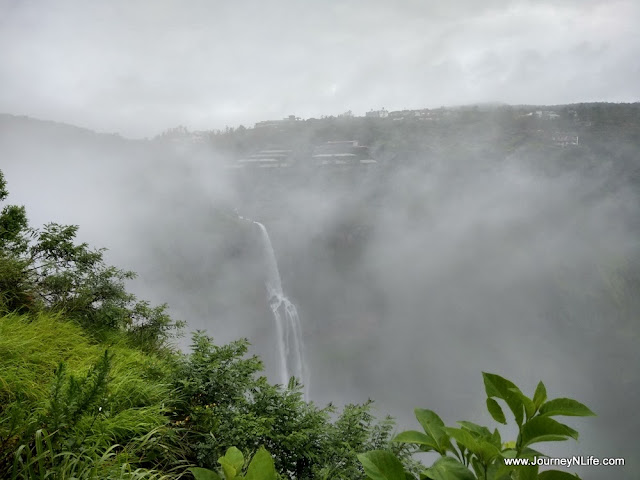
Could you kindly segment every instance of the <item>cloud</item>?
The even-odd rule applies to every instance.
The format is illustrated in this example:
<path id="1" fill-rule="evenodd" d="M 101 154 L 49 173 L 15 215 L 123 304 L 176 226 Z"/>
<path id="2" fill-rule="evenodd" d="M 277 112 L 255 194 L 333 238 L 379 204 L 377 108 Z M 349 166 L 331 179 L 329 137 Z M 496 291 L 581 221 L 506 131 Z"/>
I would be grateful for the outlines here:
<path id="1" fill-rule="evenodd" d="M 532 2 L 495 1 L 485 2 L 415 2 L 352 1 L 306 4 L 285 0 L 277 2 L 242 1 L 231 3 L 192 1 L 131 2 L 117 1 L 96 5 L 70 0 L 49 4 L 2 0 L 6 7 L 0 25 L 0 43 L 7 46 L 0 70 L 0 111 L 73 122 L 103 131 L 118 131 L 131 136 L 153 135 L 170 126 L 185 124 L 194 129 L 210 129 L 295 114 L 306 117 L 334 114 L 350 109 L 359 113 L 382 106 L 399 108 L 494 100 L 516 103 L 565 103 L 587 100 L 637 101 L 637 61 L 640 45 L 635 25 L 640 17 L 640 6 L 630 0 L 613 2 L 594 1 Z M 325 91 L 337 83 L 340 93 L 328 97 Z"/>

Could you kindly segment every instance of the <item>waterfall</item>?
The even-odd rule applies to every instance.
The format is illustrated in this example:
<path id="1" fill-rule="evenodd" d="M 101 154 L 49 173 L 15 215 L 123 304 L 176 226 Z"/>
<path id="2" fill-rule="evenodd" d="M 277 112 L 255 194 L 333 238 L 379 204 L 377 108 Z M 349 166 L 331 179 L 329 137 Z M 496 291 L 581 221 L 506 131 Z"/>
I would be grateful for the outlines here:
<path id="1" fill-rule="evenodd" d="M 280 357 L 280 378 L 283 386 L 287 386 L 291 376 L 296 377 L 303 385 L 305 398 L 307 394 L 309 385 L 304 358 L 300 319 L 296 307 L 284 294 L 275 254 L 267 231 L 264 224 L 253 221 L 260 228 L 263 250 L 263 255 L 266 265 L 266 287 L 269 303 L 275 320 L 278 338 L 278 345 Z"/>

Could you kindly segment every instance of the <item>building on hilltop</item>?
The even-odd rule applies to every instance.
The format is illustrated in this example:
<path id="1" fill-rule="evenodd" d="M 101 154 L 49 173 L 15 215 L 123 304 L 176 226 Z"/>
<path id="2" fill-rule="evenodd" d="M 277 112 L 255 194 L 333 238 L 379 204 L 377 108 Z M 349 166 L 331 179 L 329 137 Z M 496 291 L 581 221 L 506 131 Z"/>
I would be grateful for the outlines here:
<path id="1" fill-rule="evenodd" d="M 394 121 L 398 121 L 408 119 L 429 120 L 433 120 L 431 111 L 428 109 L 420 109 L 416 110 L 405 110 L 395 111 L 389 112 L 388 117 Z"/>
<path id="2" fill-rule="evenodd" d="M 315 165 L 320 167 L 341 165 L 346 166 L 365 165 L 378 163 L 370 155 L 369 147 L 359 145 L 357 141 L 350 140 L 348 141 L 330 141 L 315 147 L 312 154 L 312 159 Z"/>
<path id="3" fill-rule="evenodd" d="M 271 148 L 265 149 L 238 160 L 229 166 L 229 168 L 239 169 L 242 168 L 286 168 L 291 166 L 292 162 L 292 150 L 276 148 Z"/>
<path id="4" fill-rule="evenodd" d="M 575 134 L 569 134 L 560 132 L 556 132 L 552 134 L 551 139 L 553 145 L 561 147 L 575 146 L 579 146 L 579 136 Z"/>
<path id="5" fill-rule="evenodd" d="M 534 117 L 545 120 L 554 120 L 560 118 L 560 114 L 556 113 L 555 111 L 547 110 L 539 110 L 533 111 L 520 116 L 523 117 Z"/>
<path id="6" fill-rule="evenodd" d="M 371 118 L 386 118 L 389 116 L 389 112 L 383 108 L 380 110 L 372 110 L 368 112 L 366 112 L 365 116 Z"/>

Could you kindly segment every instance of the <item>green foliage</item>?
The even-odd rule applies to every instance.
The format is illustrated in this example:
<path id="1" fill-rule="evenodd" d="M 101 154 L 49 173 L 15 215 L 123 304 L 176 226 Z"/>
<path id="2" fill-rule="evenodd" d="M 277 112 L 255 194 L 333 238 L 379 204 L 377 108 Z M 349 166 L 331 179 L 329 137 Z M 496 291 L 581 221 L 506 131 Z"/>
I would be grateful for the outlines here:
<path id="1" fill-rule="evenodd" d="M 411 471 L 419 471 L 421 465 L 410 458 L 413 448 L 399 443 L 389 443 L 394 424 L 390 416 L 378 422 L 371 412 L 372 400 L 360 405 L 347 405 L 333 424 L 329 424 L 327 437 L 328 447 L 326 447 L 327 458 L 321 468 L 315 470 L 317 478 L 344 479 L 362 478 L 363 468 L 358 458 L 359 452 L 377 450 L 390 452 L 400 459 L 406 468 Z"/>
<path id="2" fill-rule="evenodd" d="M 406 475 L 404 469 L 403 464 L 399 461 L 397 457 L 388 451 L 375 450 L 357 456 L 364 468 L 365 473 L 370 480 L 385 480 L 404 479 Z"/>
<path id="3" fill-rule="evenodd" d="M 34 317 L 13 315 L 0 317 L 0 478 L 7 478 L 16 460 L 20 465 L 21 478 L 40 478 L 27 476 L 29 459 L 41 458 L 45 472 L 56 472 L 58 468 L 101 469 L 116 465 L 132 472 L 139 468 L 170 471 L 184 464 L 184 449 L 181 444 L 181 430 L 170 425 L 167 406 L 172 394 L 167 377 L 171 368 L 169 359 L 130 348 L 125 333 L 115 333 L 109 337 L 109 352 L 104 351 L 105 344 L 96 344 L 76 323 L 63 320 L 58 316 L 39 314 Z M 51 448 L 38 452 L 38 434 L 44 446 L 50 444 Z M 98 472 L 96 477 L 85 478 L 104 478 Z"/>
<path id="4" fill-rule="evenodd" d="M 504 412 L 496 399 L 504 402 L 512 413 L 519 430 L 517 441 L 503 444 L 498 429 L 491 431 L 486 427 L 467 421 L 460 421 L 457 428 L 446 427 L 440 417 L 432 411 L 424 409 L 415 409 L 415 415 L 425 432 L 411 431 L 402 432 L 394 438 L 395 442 L 413 444 L 423 452 L 434 451 L 440 453 L 440 458 L 429 468 L 420 472 L 420 480 L 488 480 L 576 478 L 564 472 L 551 470 L 539 473 L 537 466 L 513 466 L 505 464 L 505 459 L 531 459 L 544 455 L 529 448 L 531 444 L 550 441 L 560 441 L 578 437 L 578 433 L 570 427 L 549 417 L 554 416 L 590 416 L 595 414 L 584 405 L 572 399 L 560 398 L 547 401 L 546 389 L 540 381 L 532 398 L 526 397 L 515 384 L 495 374 L 483 373 L 488 409 L 493 419 L 502 424 L 506 423 Z M 416 477 L 398 466 L 402 463 L 392 461 L 389 454 L 371 451 L 358 456 L 371 480 L 403 480 Z"/>
<path id="5" fill-rule="evenodd" d="M 299 385 L 294 382 L 286 389 L 270 385 L 264 377 L 257 376 L 263 366 L 257 357 L 245 358 L 248 346 L 247 340 L 236 341 L 226 346 L 215 346 L 209 337 L 196 332 L 190 355 L 182 357 L 175 372 L 174 383 L 181 400 L 174 407 L 177 423 L 188 431 L 186 443 L 192 446 L 190 459 L 200 467 L 212 469 L 224 452 L 233 447 L 246 454 L 263 446 L 273 455 L 277 471 L 287 478 L 316 478 L 349 479 L 362 478 L 363 470 L 357 459 L 357 453 L 374 448 L 388 449 L 392 424 L 389 418 L 378 424 L 371 412 L 371 403 L 346 406 L 332 423 L 331 416 L 335 411 L 331 406 L 321 409 L 303 400 Z M 408 449 L 401 447 L 393 451 L 402 458 L 406 458 Z"/>
<path id="6" fill-rule="evenodd" d="M 240 451 L 235 447 L 229 448 L 224 456 L 218 459 L 218 462 L 221 466 L 227 480 L 232 480 L 241 474 L 242 469 L 244 465 L 244 457 Z"/>
<path id="7" fill-rule="evenodd" d="M 90 447 L 85 447 L 78 452 L 74 452 L 66 450 L 60 451 L 55 448 L 50 435 L 44 430 L 38 430 L 35 434 L 33 451 L 24 444 L 17 450 L 9 479 L 15 480 L 39 480 L 49 478 L 62 479 L 95 480 L 111 479 L 116 480 L 136 480 L 140 479 L 159 480 L 166 480 L 175 479 L 181 476 L 175 472 L 165 473 L 151 469 L 141 468 L 135 468 L 126 460 L 129 454 L 126 450 L 115 444 L 103 451 Z"/>
<path id="8" fill-rule="evenodd" d="M 3 208 L 0 212 L 0 251 L 7 252 L 14 255 L 25 253 L 28 245 L 28 235 L 30 232 L 28 225 L 25 208 L 20 206 L 8 205 Z M 0 202 L 4 201 L 8 195 L 7 185 L 2 171 L 0 171 Z"/>
<path id="9" fill-rule="evenodd" d="M 189 469 L 192 474 L 196 480 L 221 480 L 221 477 L 214 471 L 206 468 L 198 467 L 193 467 Z"/>
<path id="10" fill-rule="evenodd" d="M 59 315 L 40 314 L 33 316 L 10 315 L 0 318 L 0 476 L 9 477 L 14 468 L 19 478 L 39 478 L 41 471 L 50 476 L 64 471 L 79 478 L 110 477 L 112 471 L 181 473 L 189 466 L 214 468 L 222 454 L 231 446 L 239 447 L 225 455 L 237 471 L 239 451 L 248 456 L 263 445 L 274 453 L 274 468 L 285 478 L 361 479 L 364 474 L 356 454 L 370 449 L 386 449 L 403 459 L 406 468 L 411 469 L 406 446 L 388 445 L 393 424 L 389 418 L 377 423 L 371 412 L 371 404 L 349 405 L 332 421 L 333 407 L 320 409 L 304 401 L 296 383 L 286 390 L 268 384 L 265 379 L 256 375 L 263 365 L 256 357 L 246 358 L 247 342 L 239 341 L 223 347 L 214 346 L 206 336 L 196 334 L 193 354 L 168 357 L 148 354 L 130 347 L 126 334 L 115 332 L 108 337 L 109 351 L 105 352 L 105 342 L 96 343 L 77 323 L 63 320 Z"/>
<path id="11" fill-rule="evenodd" d="M 23 273 L 29 264 L 28 260 L 15 257 L 7 252 L 0 250 L 0 314 L 4 314 L 12 312 L 21 313 L 27 313 L 36 310 L 36 305 L 33 285 Z"/>
<path id="12" fill-rule="evenodd" d="M 448 480 L 452 479 L 461 480 L 475 480 L 475 477 L 471 471 L 458 461 L 451 457 L 444 456 L 439 459 L 429 468 L 423 472 L 424 477 L 428 479 L 439 480 Z"/>
<path id="13" fill-rule="evenodd" d="M 247 470 L 247 473 L 245 477 L 246 480 L 275 480 L 277 476 L 274 466 L 274 461 L 270 454 L 262 446 L 254 456 Z"/>
<path id="14" fill-rule="evenodd" d="M 97 406 L 106 401 L 107 384 L 112 362 L 112 357 L 106 350 L 96 364 L 92 366 L 84 378 L 78 378 L 72 375 L 67 375 L 65 363 L 60 363 L 55 373 L 52 392 L 47 410 L 42 420 L 47 422 L 50 428 L 61 435 L 73 428 L 78 421 L 84 414 L 88 413 L 90 408 L 97 408 L 102 412 L 102 406 Z M 76 439 L 69 439 L 70 446 L 80 442 Z"/>
<path id="15" fill-rule="evenodd" d="M 242 453 L 236 447 L 231 447 L 227 450 L 226 454 L 218 459 L 222 472 L 221 476 L 213 470 L 196 467 L 190 469 L 196 480 L 237 480 L 275 480 L 279 477 L 276 472 L 273 459 L 269 452 L 264 447 L 260 447 L 251 460 L 247 468 L 246 474 L 242 475 L 243 466 L 245 462 Z"/>

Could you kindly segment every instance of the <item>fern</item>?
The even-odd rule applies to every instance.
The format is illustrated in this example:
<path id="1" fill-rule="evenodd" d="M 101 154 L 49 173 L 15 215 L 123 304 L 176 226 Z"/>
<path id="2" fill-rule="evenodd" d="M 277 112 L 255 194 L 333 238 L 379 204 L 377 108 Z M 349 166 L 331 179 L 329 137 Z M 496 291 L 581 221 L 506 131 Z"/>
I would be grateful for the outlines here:
<path id="1" fill-rule="evenodd" d="M 56 371 L 46 416 L 42 422 L 46 423 L 45 418 L 50 418 L 48 424 L 54 433 L 62 437 L 75 426 L 82 416 L 87 413 L 93 413 L 91 409 L 103 401 L 106 395 L 113 355 L 109 354 L 107 349 L 100 358 L 83 378 L 79 378 L 67 373 L 65 363 L 60 363 Z M 70 446 L 79 443 L 69 439 Z"/>

